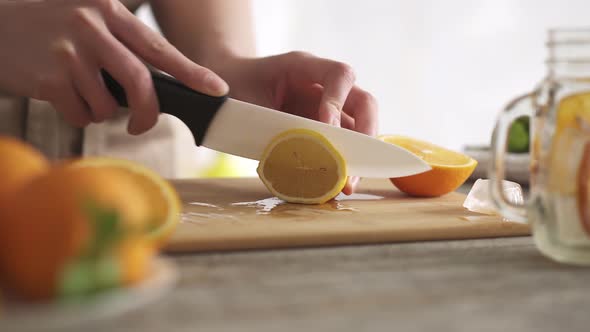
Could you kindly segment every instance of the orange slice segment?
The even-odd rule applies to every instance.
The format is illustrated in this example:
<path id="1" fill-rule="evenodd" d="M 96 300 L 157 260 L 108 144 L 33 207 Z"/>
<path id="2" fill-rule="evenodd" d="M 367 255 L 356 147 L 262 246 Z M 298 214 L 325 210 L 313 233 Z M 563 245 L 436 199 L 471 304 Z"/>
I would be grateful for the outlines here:
<path id="1" fill-rule="evenodd" d="M 181 209 L 181 202 L 176 191 L 169 182 L 153 171 L 137 163 L 121 159 L 108 158 L 104 157 L 90 157 L 74 161 L 70 166 L 73 167 L 91 167 L 113 169 L 117 170 L 135 182 L 141 189 L 146 196 L 151 207 L 150 216 L 151 225 L 148 235 L 148 239 L 158 246 L 163 245 L 165 241 L 169 238 L 179 222 Z"/>
<path id="2" fill-rule="evenodd" d="M 413 196 L 426 197 L 431 197 L 440 196 L 453 191 L 463 184 L 472 173 L 477 165 L 477 161 L 468 156 L 436 145 L 431 143 L 404 136 L 390 135 L 381 135 L 379 139 L 403 148 L 413 153 L 422 159 L 431 166 L 431 170 L 420 174 L 409 176 L 389 179 L 401 191 Z"/>

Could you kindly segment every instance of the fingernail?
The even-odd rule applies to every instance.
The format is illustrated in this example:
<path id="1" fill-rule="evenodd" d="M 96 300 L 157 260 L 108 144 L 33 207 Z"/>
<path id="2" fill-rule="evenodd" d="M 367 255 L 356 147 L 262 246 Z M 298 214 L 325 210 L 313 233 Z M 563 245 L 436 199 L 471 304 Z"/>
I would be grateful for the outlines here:
<path id="1" fill-rule="evenodd" d="M 206 93 L 213 96 L 221 96 L 226 95 L 229 91 L 229 87 L 227 83 L 223 80 L 212 73 L 208 73 L 205 79 L 205 85 Z"/>
<path id="2" fill-rule="evenodd" d="M 139 135 L 141 132 L 136 122 L 131 119 L 129 121 L 127 130 L 129 134 L 134 135 Z"/>

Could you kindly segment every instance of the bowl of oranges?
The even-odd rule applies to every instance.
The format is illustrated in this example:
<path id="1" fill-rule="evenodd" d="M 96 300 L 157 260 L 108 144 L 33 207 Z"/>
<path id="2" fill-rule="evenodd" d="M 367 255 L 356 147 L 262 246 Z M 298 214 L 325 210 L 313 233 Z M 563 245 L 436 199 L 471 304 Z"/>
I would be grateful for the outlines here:
<path id="1" fill-rule="evenodd" d="M 0 137 L 0 328 L 32 326 L 58 327 L 120 314 L 154 300 L 172 287 L 176 279 L 176 269 L 172 263 L 157 254 L 179 221 L 181 203 L 175 190 L 165 179 L 141 165 L 125 160 L 95 157 L 51 163 L 38 151 L 28 144 L 9 137 Z"/>

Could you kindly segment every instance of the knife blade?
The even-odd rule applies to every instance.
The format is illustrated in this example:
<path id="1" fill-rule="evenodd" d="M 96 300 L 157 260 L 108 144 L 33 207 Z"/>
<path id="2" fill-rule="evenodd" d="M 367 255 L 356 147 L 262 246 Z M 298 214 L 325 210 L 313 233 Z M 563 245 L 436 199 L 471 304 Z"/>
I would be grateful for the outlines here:
<path id="1" fill-rule="evenodd" d="M 302 128 L 317 131 L 326 137 L 342 155 L 346 162 L 348 175 L 373 178 L 386 178 L 407 176 L 424 172 L 430 170 L 430 166 L 417 156 L 402 148 L 354 131 L 333 126 L 317 121 L 233 99 L 226 96 L 214 97 L 192 90 L 172 77 L 155 71 L 151 71 L 153 81 L 161 112 L 175 116 L 185 123 L 193 135 L 196 145 L 210 148 L 214 150 L 259 161 L 265 148 L 272 138 L 287 129 Z M 123 87 L 106 72 L 102 71 L 103 78 L 106 86 L 120 106 L 127 107 L 127 99 Z"/>

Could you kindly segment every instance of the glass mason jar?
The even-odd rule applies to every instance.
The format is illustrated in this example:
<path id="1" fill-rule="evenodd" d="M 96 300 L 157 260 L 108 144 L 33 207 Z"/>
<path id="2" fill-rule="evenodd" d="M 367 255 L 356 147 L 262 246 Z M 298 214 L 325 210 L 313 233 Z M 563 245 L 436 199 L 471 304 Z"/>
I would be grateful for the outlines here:
<path id="1" fill-rule="evenodd" d="M 489 171 L 492 198 L 505 218 L 530 223 L 537 248 L 545 255 L 560 262 L 584 265 L 590 265 L 590 28 L 580 29 L 549 29 L 547 45 L 548 56 L 546 77 L 533 91 L 518 97 L 509 103 L 499 116 L 492 139 L 493 156 Z M 509 203 L 502 190 L 502 181 L 504 177 L 504 161 L 509 127 L 517 117 L 531 115 L 530 174 L 530 199 L 523 206 Z"/>

